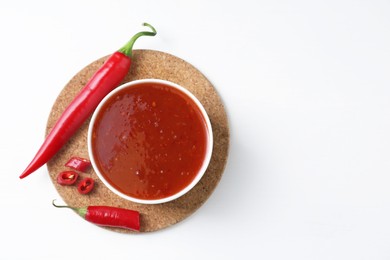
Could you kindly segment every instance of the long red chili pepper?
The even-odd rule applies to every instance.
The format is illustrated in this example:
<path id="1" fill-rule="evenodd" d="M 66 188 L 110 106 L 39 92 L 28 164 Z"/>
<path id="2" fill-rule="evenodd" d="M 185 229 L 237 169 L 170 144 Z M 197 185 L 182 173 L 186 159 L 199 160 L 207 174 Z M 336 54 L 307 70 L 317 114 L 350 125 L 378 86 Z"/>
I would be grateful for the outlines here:
<path id="1" fill-rule="evenodd" d="M 75 208 L 73 207 L 56 205 L 53 199 L 52 204 L 58 208 L 69 208 L 73 210 L 86 220 L 99 226 L 116 227 L 138 231 L 140 230 L 140 215 L 138 211 L 121 208 L 105 206 L 89 206 L 86 208 Z"/>
<path id="2" fill-rule="evenodd" d="M 130 69 L 132 53 L 132 49 L 135 41 L 142 36 L 154 36 L 157 32 L 151 24 L 144 23 L 143 25 L 149 27 L 153 32 L 143 31 L 136 34 L 131 38 L 129 42 L 120 49 L 112 54 L 101 67 L 92 77 L 85 86 L 65 110 L 54 126 L 35 156 L 28 166 L 20 176 L 21 179 L 27 176 L 38 169 L 52 158 L 75 133 L 92 113 L 99 103 L 106 95 L 120 84 Z"/>

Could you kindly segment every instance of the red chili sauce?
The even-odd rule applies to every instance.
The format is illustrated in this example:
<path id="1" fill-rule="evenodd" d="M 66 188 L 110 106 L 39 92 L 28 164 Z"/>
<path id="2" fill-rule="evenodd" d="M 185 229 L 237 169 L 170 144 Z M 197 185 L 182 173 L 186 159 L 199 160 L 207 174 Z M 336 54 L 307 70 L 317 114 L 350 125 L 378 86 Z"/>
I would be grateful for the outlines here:
<path id="1" fill-rule="evenodd" d="M 206 124 L 203 115 L 194 102 L 179 90 L 159 83 L 144 83 L 132 87 L 123 89 L 108 100 L 96 118 L 92 134 L 92 149 L 97 166 L 103 176 L 111 185 L 124 194 L 141 199 L 150 200 L 168 197 L 178 192 L 187 186 L 195 177 L 201 167 L 206 154 L 207 134 Z"/>

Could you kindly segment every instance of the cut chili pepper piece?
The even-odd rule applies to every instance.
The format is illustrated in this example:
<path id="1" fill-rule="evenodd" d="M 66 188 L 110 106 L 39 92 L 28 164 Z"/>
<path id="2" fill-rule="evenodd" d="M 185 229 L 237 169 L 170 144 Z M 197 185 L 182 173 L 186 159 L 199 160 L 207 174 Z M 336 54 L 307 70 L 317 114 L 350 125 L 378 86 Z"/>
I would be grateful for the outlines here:
<path id="1" fill-rule="evenodd" d="M 87 194 L 91 192 L 93 190 L 94 186 L 94 180 L 91 178 L 84 178 L 78 185 L 78 192 L 81 194 Z"/>
<path id="2" fill-rule="evenodd" d="M 75 170 L 82 172 L 86 172 L 91 166 L 91 162 L 87 159 L 79 157 L 73 157 L 64 165 L 67 167 L 69 167 Z"/>
<path id="3" fill-rule="evenodd" d="M 57 182 L 61 185 L 72 185 L 75 183 L 79 176 L 77 172 L 71 171 L 64 171 L 59 174 L 58 174 L 57 178 Z"/>

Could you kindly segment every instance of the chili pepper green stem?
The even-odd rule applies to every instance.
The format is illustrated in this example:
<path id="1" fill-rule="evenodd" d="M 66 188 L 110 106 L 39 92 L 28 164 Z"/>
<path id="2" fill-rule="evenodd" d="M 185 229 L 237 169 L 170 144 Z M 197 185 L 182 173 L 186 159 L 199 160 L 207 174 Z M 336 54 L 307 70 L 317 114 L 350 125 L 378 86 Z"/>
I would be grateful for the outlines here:
<path id="1" fill-rule="evenodd" d="M 143 31 L 139 32 L 132 37 L 123 47 L 118 50 L 120 52 L 124 54 L 129 57 L 132 57 L 132 52 L 133 46 L 135 42 L 139 37 L 144 36 L 155 36 L 157 33 L 154 27 L 151 25 L 147 23 L 143 23 L 143 26 L 145 26 L 149 27 L 152 31 L 153 32 L 147 31 Z"/>
<path id="2" fill-rule="evenodd" d="M 77 213 L 82 217 L 85 218 L 87 212 L 87 208 L 76 208 L 64 205 L 59 205 L 55 204 L 55 198 L 52 202 L 53 206 L 55 206 L 57 208 L 68 208 L 73 210 Z"/>

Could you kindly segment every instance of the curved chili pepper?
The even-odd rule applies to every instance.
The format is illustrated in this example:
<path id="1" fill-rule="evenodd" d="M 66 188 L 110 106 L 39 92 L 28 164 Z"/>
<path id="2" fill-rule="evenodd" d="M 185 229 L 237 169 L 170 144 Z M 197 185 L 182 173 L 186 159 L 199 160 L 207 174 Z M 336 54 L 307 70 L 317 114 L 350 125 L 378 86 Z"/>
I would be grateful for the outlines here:
<path id="1" fill-rule="evenodd" d="M 78 192 L 81 194 L 87 194 L 91 192 L 94 187 L 94 180 L 91 178 L 84 178 L 78 185 Z"/>
<path id="2" fill-rule="evenodd" d="M 73 207 L 56 205 L 54 199 L 52 203 L 56 208 L 69 208 L 73 210 L 86 220 L 99 226 L 116 227 L 137 231 L 141 230 L 140 229 L 140 215 L 138 211 L 121 208 L 105 206 L 89 206 L 86 208 L 75 208 Z"/>
<path id="3" fill-rule="evenodd" d="M 78 173 L 73 171 L 64 171 L 59 174 L 58 173 L 57 179 L 57 183 L 59 183 L 61 185 L 73 185 L 76 181 L 78 178 Z"/>
<path id="4" fill-rule="evenodd" d="M 65 166 L 81 172 L 86 172 L 89 168 L 91 166 L 91 162 L 88 160 L 84 158 L 78 157 L 71 157 L 65 165 Z"/>
<path id="5" fill-rule="evenodd" d="M 21 179 L 27 176 L 38 169 L 52 158 L 75 133 L 92 113 L 102 99 L 110 92 L 119 85 L 127 74 L 130 68 L 132 55 L 132 49 L 135 42 L 140 36 L 155 36 L 157 32 L 150 24 L 144 23 L 143 25 L 149 27 L 153 32 L 143 31 L 136 34 L 121 48 L 110 56 L 98 71 L 93 76 L 65 110 L 52 129 L 46 138 L 44 142 L 31 162 L 20 176 Z"/>

